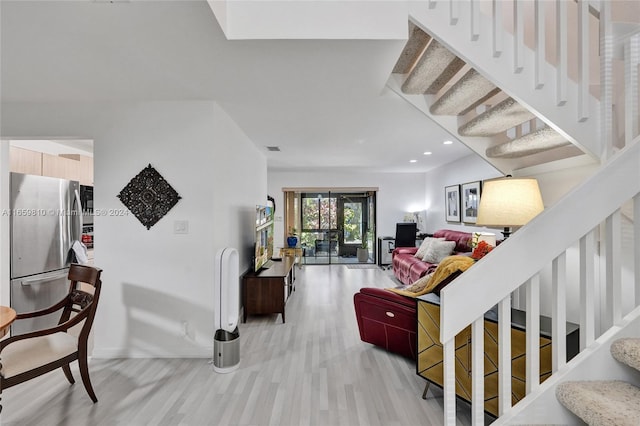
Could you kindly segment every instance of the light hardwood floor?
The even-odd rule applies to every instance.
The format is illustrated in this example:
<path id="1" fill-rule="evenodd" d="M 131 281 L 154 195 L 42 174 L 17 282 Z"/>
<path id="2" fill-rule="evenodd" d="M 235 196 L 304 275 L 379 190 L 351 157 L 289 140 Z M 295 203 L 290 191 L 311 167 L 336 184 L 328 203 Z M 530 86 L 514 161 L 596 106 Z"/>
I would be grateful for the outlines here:
<path id="1" fill-rule="evenodd" d="M 99 402 L 92 404 L 81 383 L 77 368 L 73 369 L 77 384 L 70 386 L 60 370 L 7 390 L 2 395 L 1 425 L 92 425 L 414 425 L 439 425 L 443 423 L 442 391 L 432 385 L 427 400 L 420 399 L 425 381 L 416 375 L 413 362 L 360 341 L 353 305 L 353 294 L 364 286 L 387 287 L 396 285 L 390 272 L 377 269 L 350 269 L 342 265 L 327 266 L 307 266 L 297 271 L 296 290 L 289 300 L 286 313 L 287 323 L 283 324 L 280 315 L 250 316 L 245 324 L 240 325 L 241 361 L 239 370 L 228 374 L 215 373 L 208 359 L 93 359 L 90 364 L 91 377 Z M 457 403 L 460 424 L 470 424 L 468 405 Z"/>

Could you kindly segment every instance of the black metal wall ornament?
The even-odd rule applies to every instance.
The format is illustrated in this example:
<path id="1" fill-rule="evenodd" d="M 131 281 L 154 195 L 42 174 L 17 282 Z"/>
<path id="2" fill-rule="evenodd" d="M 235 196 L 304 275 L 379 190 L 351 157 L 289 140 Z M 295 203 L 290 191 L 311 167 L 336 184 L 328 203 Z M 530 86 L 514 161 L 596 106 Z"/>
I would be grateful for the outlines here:
<path id="1" fill-rule="evenodd" d="M 181 198 L 169 183 L 149 164 L 125 186 L 117 196 L 121 201 L 136 217 L 148 230 L 160 220 Z"/>

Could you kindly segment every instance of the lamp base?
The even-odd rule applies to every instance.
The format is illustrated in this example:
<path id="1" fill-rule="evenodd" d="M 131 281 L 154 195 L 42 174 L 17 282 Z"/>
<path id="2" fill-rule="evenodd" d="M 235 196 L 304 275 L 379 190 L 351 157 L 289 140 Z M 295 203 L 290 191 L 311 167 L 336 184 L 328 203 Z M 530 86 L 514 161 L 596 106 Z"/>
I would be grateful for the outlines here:
<path id="1" fill-rule="evenodd" d="M 502 232 L 505 240 L 511 235 L 512 231 L 511 227 L 504 227 L 503 231 Z"/>

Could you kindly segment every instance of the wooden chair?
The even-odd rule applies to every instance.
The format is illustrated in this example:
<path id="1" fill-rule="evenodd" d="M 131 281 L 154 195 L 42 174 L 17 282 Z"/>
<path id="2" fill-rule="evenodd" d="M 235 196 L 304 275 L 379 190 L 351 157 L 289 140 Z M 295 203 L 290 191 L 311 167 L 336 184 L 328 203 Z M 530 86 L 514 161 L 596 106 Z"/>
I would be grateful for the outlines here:
<path id="1" fill-rule="evenodd" d="M 2 367 L 0 371 L 0 390 L 3 390 L 61 367 L 70 384 L 75 383 L 69 365 L 72 361 L 78 360 L 81 377 L 86 390 L 93 402 L 98 402 L 90 381 L 87 360 L 87 345 L 99 298 L 101 286 L 100 277 L 102 270 L 94 267 L 76 264 L 71 264 L 68 276 L 70 282 L 69 291 L 63 300 L 46 309 L 25 313 L 18 313 L 15 320 L 38 317 L 62 310 L 61 316 L 57 326 L 14 336 L 0 342 L 0 354 L 2 361 Z M 68 330 L 77 325 L 80 329 L 79 335 L 75 335 Z"/>

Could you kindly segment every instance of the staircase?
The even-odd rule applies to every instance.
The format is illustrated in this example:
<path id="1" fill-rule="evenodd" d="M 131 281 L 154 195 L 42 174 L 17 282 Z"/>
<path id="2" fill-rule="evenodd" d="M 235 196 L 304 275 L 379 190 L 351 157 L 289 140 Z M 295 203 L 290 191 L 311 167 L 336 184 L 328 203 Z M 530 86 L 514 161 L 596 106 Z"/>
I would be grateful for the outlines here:
<path id="1" fill-rule="evenodd" d="M 594 426 L 608 426 L 612 425 L 627 426 L 637 426 L 640 422 L 640 388 L 628 382 L 619 380 L 602 380 L 598 381 L 569 381 L 559 384 L 556 389 L 556 396 L 561 403 L 588 424 Z M 640 371 L 640 338 L 623 338 L 615 341 L 611 346 L 610 352 L 613 357 L 620 362 L 632 368 Z"/>
<path id="2" fill-rule="evenodd" d="M 593 371 L 605 365 L 599 350 L 626 330 L 637 331 L 639 324 L 627 324 L 631 310 L 640 318 L 640 144 L 638 125 L 638 73 L 640 33 L 637 29 L 615 38 L 610 16 L 610 2 L 566 1 L 561 0 L 528 2 L 429 0 L 410 3 L 409 38 L 388 79 L 386 86 L 456 137 L 503 173 L 526 174 L 544 164 L 546 170 L 559 170 L 575 164 L 599 164 L 600 170 L 558 203 L 550 207 L 442 291 L 440 325 L 444 356 L 444 424 L 456 425 L 455 336 L 470 325 L 471 329 L 472 424 L 484 424 L 484 365 L 483 313 L 497 305 L 499 324 L 499 415 L 495 425 L 576 423 L 576 415 L 591 424 L 639 424 L 640 376 L 632 376 L 626 381 L 615 375 L 608 380 L 585 379 Z M 512 304 L 527 312 L 526 397 L 512 407 L 510 374 L 511 347 L 509 314 Z M 542 383 L 531 378 L 539 378 L 540 356 L 538 341 L 541 314 L 552 318 L 552 375 Z M 566 363 L 565 327 L 568 315 L 580 317 L 580 354 Z M 554 26 L 556 53 L 551 63 L 545 49 L 550 26 Z M 599 64 L 599 84 L 596 98 L 591 92 L 590 63 Z M 622 343 L 614 343 L 611 349 L 622 362 L 633 363 L 623 356 Z M 623 59 L 624 76 L 614 73 L 613 61 Z M 569 49 L 578 50 L 575 66 L 567 66 Z M 579 33 L 574 45 L 567 44 L 567 32 Z M 545 22 L 546 9 L 553 8 L 555 22 Z M 525 43 L 525 27 L 533 32 L 534 43 Z M 491 291 L 478 290 L 478 282 L 491 284 Z M 595 22 L 599 30 L 596 36 L 588 32 Z M 622 55 L 613 46 L 622 46 Z M 619 97 L 614 98 L 614 83 Z"/>
<path id="3" fill-rule="evenodd" d="M 470 65 L 416 24 L 409 21 L 409 38 L 393 70 L 387 85 L 398 94 L 419 108 L 428 116 L 456 135 L 466 145 L 505 173 L 511 173 L 517 169 L 579 156 L 591 162 L 598 162 L 599 152 L 592 152 L 577 144 L 545 123 L 542 116 L 538 116 L 525 104 L 515 99 L 487 78 L 477 69 Z M 598 101 L 592 100 L 597 107 Z"/>

